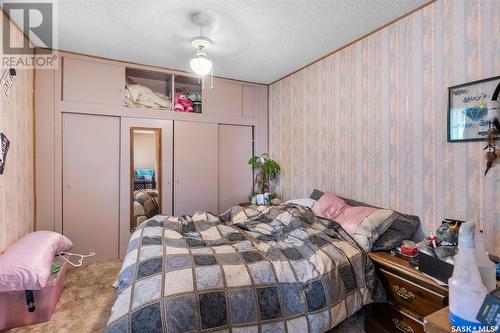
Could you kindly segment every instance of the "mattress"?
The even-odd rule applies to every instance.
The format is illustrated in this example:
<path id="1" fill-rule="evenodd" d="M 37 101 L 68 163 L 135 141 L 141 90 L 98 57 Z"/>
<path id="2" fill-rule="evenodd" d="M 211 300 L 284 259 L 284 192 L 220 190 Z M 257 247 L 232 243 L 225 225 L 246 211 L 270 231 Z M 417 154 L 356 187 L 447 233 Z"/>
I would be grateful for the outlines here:
<path id="1" fill-rule="evenodd" d="M 325 332 L 370 302 L 381 298 L 381 288 L 372 264 L 367 255 L 336 222 L 318 218 L 306 207 L 289 204 L 276 207 L 255 206 L 233 207 L 220 216 L 206 212 L 180 217 L 158 215 L 142 223 L 132 235 L 120 274 L 117 295 L 107 327 L 106 332 L 191 332 L 196 331 L 223 332 Z"/>

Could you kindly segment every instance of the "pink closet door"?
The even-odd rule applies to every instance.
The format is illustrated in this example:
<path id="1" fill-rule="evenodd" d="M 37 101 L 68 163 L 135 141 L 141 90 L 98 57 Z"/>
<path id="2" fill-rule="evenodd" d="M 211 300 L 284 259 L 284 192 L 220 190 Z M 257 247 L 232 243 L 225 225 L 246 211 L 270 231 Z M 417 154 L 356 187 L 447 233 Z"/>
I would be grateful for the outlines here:
<path id="1" fill-rule="evenodd" d="M 232 206 L 247 201 L 252 187 L 252 171 L 248 162 L 252 155 L 253 146 L 252 137 L 252 126 L 223 125 L 219 125 L 219 213 L 223 212 Z"/>
<path id="2" fill-rule="evenodd" d="M 215 78 L 214 87 L 213 89 L 207 89 L 203 90 L 202 98 L 203 100 L 203 113 L 211 116 L 214 115 L 221 115 L 238 117 L 242 117 L 242 83 L 235 81 Z"/>
<path id="3" fill-rule="evenodd" d="M 185 214 L 193 214 L 194 211 L 209 211 L 217 214 L 218 202 L 218 124 L 177 121 L 174 121 L 174 214 L 178 216 Z"/>
<path id="4" fill-rule="evenodd" d="M 75 243 L 72 252 L 81 253 L 95 252 L 97 256 L 89 258 L 88 262 L 105 260 L 118 258 L 119 210 L 119 174 L 120 168 L 119 157 L 120 123 L 118 117 L 114 117 L 74 114 L 64 113 L 63 119 L 63 233 Z"/>
<path id="5" fill-rule="evenodd" d="M 62 97 L 64 101 L 122 106 L 124 104 L 125 92 L 125 67 L 122 65 L 117 65 L 99 61 L 84 59 L 79 59 L 65 56 L 63 59 L 63 64 Z"/>

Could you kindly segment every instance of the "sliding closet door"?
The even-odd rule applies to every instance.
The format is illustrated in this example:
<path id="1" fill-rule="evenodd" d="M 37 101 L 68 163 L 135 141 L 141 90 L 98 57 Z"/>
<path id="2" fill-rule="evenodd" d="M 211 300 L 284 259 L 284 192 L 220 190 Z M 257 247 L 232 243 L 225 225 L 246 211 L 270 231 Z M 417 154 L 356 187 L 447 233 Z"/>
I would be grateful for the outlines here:
<path id="1" fill-rule="evenodd" d="M 174 121 L 174 215 L 193 214 L 194 211 L 199 211 L 206 210 L 217 214 L 218 202 L 218 127 L 217 124 Z"/>
<path id="2" fill-rule="evenodd" d="M 63 233 L 75 243 L 72 252 L 81 253 L 95 252 L 96 256 L 87 261 L 97 261 L 118 258 L 119 196 L 119 178 L 120 164 L 119 160 L 120 136 L 120 125 L 118 117 L 114 117 L 74 114 L 64 113 L 63 118 Z"/>
<path id="3" fill-rule="evenodd" d="M 252 134 L 252 126 L 223 125 L 219 125 L 219 212 L 223 212 L 232 206 L 247 201 L 252 187 L 252 171 L 247 161 L 251 158 L 253 149 Z"/>

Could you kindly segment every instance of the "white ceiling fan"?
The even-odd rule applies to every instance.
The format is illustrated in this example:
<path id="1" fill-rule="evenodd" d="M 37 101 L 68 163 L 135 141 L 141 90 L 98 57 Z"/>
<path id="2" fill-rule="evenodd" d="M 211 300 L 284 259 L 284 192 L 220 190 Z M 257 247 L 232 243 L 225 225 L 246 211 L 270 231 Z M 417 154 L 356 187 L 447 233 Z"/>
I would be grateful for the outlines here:
<path id="1" fill-rule="evenodd" d="M 190 44 L 196 49 L 196 53 L 195 57 L 191 59 L 190 64 L 191 68 L 193 72 L 203 77 L 211 72 L 213 82 L 213 67 L 212 62 L 207 56 L 206 50 L 212 45 L 212 41 L 208 38 L 203 35 L 203 27 L 207 25 L 210 21 L 210 17 L 203 14 L 197 13 L 192 16 L 192 21 L 200 27 L 200 35 L 193 38 Z"/>

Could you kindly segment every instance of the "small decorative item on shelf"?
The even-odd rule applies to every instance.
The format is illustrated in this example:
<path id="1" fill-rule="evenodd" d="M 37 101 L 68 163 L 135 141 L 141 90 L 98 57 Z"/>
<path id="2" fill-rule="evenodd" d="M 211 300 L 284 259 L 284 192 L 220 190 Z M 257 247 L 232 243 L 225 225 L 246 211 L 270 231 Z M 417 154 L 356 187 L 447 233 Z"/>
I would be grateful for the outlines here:
<path id="1" fill-rule="evenodd" d="M 444 219 L 435 234 L 431 233 L 425 238 L 425 244 L 424 249 L 426 253 L 442 260 L 452 262 L 452 258 L 456 253 L 457 249 L 459 228 L 464 221 L 452 219 Z"/>
<path id="2" fill-rule="evenodd" d="M 176 93 L 174 103 L 174 111 L 181 112 L 193 112 L 193 105 L 192 107 L 193 102 L 184 94 L 180 93 Z"/>
<path id="3" fill-rule="evenodd" d="M 446 284 L 453 271 L 454 257 L 457 254 L 458 238 L 460 227 L 465 221 L 450 219 L 445 219 L 436 231 L 435 234 L 431 233 L 424 239 L 423 244 L 420 249 L 418 260 L 418 266 L 420 271 Z"/>
<path id="4" fill-rule="evenodd" d="M 275 181 L 281 170 L 279 164 L 275 161 L 269 158 L 268 154 L 263 154 L 260 156 L 253 156 L 248 162 L 254 171 L 254 183 L 252 191 L 249 198 L 253 204 L 268 205 L 273 202 L 276 202 L 277 197 L 274 188 Z"/>
<path id="5" fill-rule="evenodd" d="M 202 109 L 201 94 L 192 92 L 187 94 L 188 99 L 192 101 L 193 112 L 196 113 L 202 113 Z"/>

